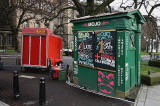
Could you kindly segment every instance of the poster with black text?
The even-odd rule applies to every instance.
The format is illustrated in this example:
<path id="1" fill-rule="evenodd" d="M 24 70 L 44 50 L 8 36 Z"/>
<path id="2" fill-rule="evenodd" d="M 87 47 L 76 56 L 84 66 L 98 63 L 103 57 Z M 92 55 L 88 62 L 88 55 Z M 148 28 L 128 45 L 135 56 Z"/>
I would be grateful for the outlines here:
<path id="1" fill-rule="evenodd" d="M 89 66 L 94 67 L 94 60 L 93 55 L 94 53 L 93 48 L 94 36 L 94 32 L 78 32 L 78 40 L 77 44 L 78 50 L 78 64 L 85 65 Z"/>
<path id="2" fill-rule="evenodd" d="M 116 47 L 115 47 L 116 45 L 115 44 L 116 38 L 115 40 L 116 34 L 116 32 L 114 31 L 103 31 L 101 32 L 95 32 L 96 40 L 95 52 L 94 57 L 94 63 L 95 67 L 106 69 L 109 69 L 114 70 L 115 68 L 115 51 Z"/>

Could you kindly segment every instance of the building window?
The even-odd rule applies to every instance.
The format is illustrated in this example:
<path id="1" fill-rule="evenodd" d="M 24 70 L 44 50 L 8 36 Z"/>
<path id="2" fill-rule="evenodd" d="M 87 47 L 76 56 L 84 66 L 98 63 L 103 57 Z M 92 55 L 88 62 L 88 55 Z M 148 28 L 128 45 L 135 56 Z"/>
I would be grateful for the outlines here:
<path id="1" fill-rule="evenodd" d="M 24 22 L 23 24 L 23 28 L 29 27 L 29 23 L 28 22 Z"/>
<path id="2" fill-rule="evenodd" d="M 35 28 L 40 28 L 40 23 L 39 22 L 35 22 Z"/>
<path id="3" fill-rule="evenodd" d="M 8 45 L 12 45 L 12 36 L 10 35 L 8 35 Z"/>

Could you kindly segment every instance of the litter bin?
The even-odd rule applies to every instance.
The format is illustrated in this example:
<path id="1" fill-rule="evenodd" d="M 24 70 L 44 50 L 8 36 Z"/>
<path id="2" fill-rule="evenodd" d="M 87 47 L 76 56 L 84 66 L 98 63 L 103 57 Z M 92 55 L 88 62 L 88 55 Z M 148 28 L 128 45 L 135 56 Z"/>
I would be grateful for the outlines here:
<path id="1" fill-rule="evenodd" d="M 58 80 L 63 81 L 67 80 L 66 79 L 66 71 L 62 70 L 64 71 L 59 71 L 59 75 Z"/>
<path id="2" fill-rule="evenodd" d="M 141 41 L 141 24 L 143 24 L 145 20 L 138 9 L 133 11 L 128 11 L 106 14 L 78 18 L 71 21 L 74 25 L 73 29 L 74 41 L 74 61 L 73 68 L 74 74 L 73 79 L 73 83 L 83 88 L 87 89 L 91 92 L 92 91 L 95 93 L 112 96 L 119 97 L 125 97 L 129 95 L 131 90 L 136 86 L 140 85 L 140 51 L 141 45 L 140 47 Z"/>

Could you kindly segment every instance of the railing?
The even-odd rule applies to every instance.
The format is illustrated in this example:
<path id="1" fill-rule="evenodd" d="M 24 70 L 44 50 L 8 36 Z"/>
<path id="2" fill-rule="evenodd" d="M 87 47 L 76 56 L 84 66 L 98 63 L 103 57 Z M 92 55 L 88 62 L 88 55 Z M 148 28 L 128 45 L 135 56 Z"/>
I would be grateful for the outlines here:
<path id="1" fill-rule="evenodd" d="M 15 51 L 14 47 L 16 46 L 10 45 L 0 45 L 0 53 L 12 52 L 16 52 Z"/>

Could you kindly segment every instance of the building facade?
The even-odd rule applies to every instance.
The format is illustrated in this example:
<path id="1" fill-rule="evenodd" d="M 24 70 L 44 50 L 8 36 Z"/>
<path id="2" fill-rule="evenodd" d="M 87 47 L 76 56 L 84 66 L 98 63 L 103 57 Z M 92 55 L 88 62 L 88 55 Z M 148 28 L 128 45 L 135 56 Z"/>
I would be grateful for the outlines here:
<path id="1" fill-rule="evenodd" d="M 5 23 L 0 23 L 0 41 L 0 46 L 5 46 L 2 48 L 6 47 L 5 49 L 9 48 L 10 47 L 14 48 L 14 39 L 15 39 L 12 32 L 14 31 L 12 29 L 17 27 L 20 24 L 20 26 L 18 29 L 18 33 L 19 49 L 21 49 L 22 30 L 22 29 L 27 27 L 32 28 L 39 28 L 37 27 L 46 28 L 46 27 L 48 28 L 57 35 L 62 37 L 63 39 L 63 48 L 68 48 L 73 49 L 73 42 L 72 29 L 72 24 L 70 24 L 70 19 L 74 18 L 74 11 L 72 10 L 67 10 L 64 12 L 63 12 L 57 17 L 50 21 L 42 20 L 39 21 L 39 19 L 43 17 L 43 13 L 37 14 L 39 13 L 31 12 L 29 11 L 24 14 L 23 19 L 24 21 L 26 17 L 26 19 L 27 21 L 24 22 L 20 20 L 22 16 L 23 11 L 23 7 L 19 8 L 16 8 L 15 11 L 13 11 L 5 15 L 1 15 L 0 18 L 2 20 L 6 19 L 7 16 L 7 20 L 3 21 Z M 0 5 L 4 5 L 5 2 L 6 4 L 6 6 L 5 7 L 13 5 L 11 4 L 18 5 L 18 3 L 29 3 L 26 5 L 31 5 L 31 3 L 35 3 L 34 5 L 34 7 L 36 11 L 36 6 L 38 6 L 37 3 L 39 0 L 37 1 L 33 0 L 1 0 L 0 3 L 1 3 Z M 44 0 L 46 2 L 44 3 L 59 2 L 63 3 L 63 0 Z M 29 18 L 33 16 L 35 15 L 36 16 L 32 19 L 27 20 L 26 16 L 27 17 Z M 2 8 L 0 8 L 1 12 L 4 12 L 1 10 L 5 10 Z M 41 0 L 39 1 L 43 2 L 43 0 Z M 42 6 L 44 8 L 45 8 L 43 4 Z M 60 8 L 64 8 L 62 7 L 57 7 Z M 0 14 L 4 14 L 5 13 L 0 13 Z M 67 1 L 69 0 L 65 0 L 65 2 Z M 23 2 L 26 1 L 28 2 Z M 24 23 L 20 23 L 21 22 L 22 22 Z M 3 34 L 1 34 L 2 33 L 3 31 Z M 5 34 L 5 38 L 4 36 Z M 3 18 L 5 19 L 2 19 Z"/>
<path id="2" fill-rule="evenodd" d="M 12 28 L 16 27 L 15 26 L 15 21 L 16 21 L 14 13 L 15 13 L 15 12 L 13 9 L 11 13 L 10 11 L 9 4 L 9 0 L 0 0 L 0 21 L 1 19 L 0 24 L 0 51 L 3 51 L 8 48 L 9 49 L 14 47 L 13 42 L 13 37 Z"/>

